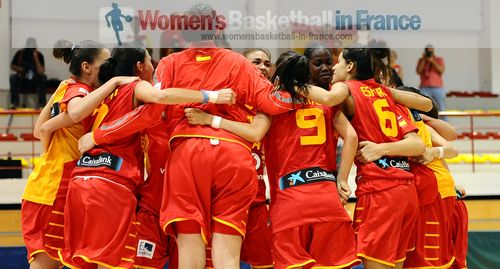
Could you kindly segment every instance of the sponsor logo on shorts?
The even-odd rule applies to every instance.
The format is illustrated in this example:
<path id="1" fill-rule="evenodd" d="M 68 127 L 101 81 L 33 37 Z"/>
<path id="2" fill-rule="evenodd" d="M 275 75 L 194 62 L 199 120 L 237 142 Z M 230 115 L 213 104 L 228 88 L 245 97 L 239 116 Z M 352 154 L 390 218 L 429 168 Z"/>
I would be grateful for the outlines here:
<path id="1" fill-rule="evenodd" d="M 150 259 L 154 258 L 153 257 L 156 245 L 155 243 L 146 240 L 142 240 L 142 239 L 138 241 L 137 255 L 135 256 L 140 257 L 144 257 Z"/>
<path id="2" fill-rule="evenodd" d="M 77 163 L 78 168 L 79 167 L 87 167 L 92 168 L 103 167 L 107 167 L 116 171 L 119 171 L 121 167 L 123 160 L 122 158 L 106 152 L 94 156 L 87 153 L 86 153 L 81 157 Z"/>
<path id="3" fill-rule="evenodd" d="M 312 183 L 324 181 L 332 181 L 332 182 L 336 181 L 336 176 L 334 172 L 327 171 L 322 169 L 318 167 L 311 167 L 313 168 L 308 168 L 296 171 L 283 176 L 280 179 L 280 189 L 283 190 L 287 188 Z"/>

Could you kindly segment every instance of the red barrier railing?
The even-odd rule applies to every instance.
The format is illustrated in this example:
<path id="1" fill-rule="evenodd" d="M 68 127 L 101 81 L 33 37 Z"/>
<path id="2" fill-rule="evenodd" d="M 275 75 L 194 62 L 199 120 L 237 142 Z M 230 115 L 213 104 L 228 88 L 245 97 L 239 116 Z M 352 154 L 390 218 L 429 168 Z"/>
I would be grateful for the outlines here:
<path id="1" fill-rule="evenodd" d="M 0 143 L 31 143 L 31 152 L 16 153 L 12 153 L 8 151 L 4 151 L 5 147 L 1 147 L 0 154 L 0 158 L 4 158 L 29 157 L 33 160 L 41 154 L 35 151 L 35 144 L 39 142 L 35 139 L 27 140 L 18 140 L 17 137 L 19 136 L 15 136 L 13 140 L 9 140 L 8 134 L 13 134 L 12 131 L 25 131 L 25 133 L 29 133 L 33 134 L 34 127 L 36 122 L 36 118 L 37 118 L 41 110 L 27 109 L 20 110 L 0 110 L 0 116 L 8 116 L 7 125 L 0 126 Z M 19 125 L 13 126 L 12 124 L 15 115 L 20 116 L 27 116 L 31 117 L 29 125 Z M 3 170 L 14 170 L 24 168 L 22 167 L 6 166 L 4 167 L 0 167 L 0 171 Z M 32 169 L 34 165 L 31 161 L 28 168 Z"/>
<path id="2" fill-rule="evenodd" d="M 469 117 L 469 130 L 471 135 L 469 136 L 470 140 L 471 149 L 472 157 L 472 171 L 475 172 L 476 170 L 476 161 L 475 157 L 476 153 L 475 144 L 475 140 L 477 140 L 475 133 L 476 133 L 476 128 L 474 119 L 478 117 L 500 117 L 500 112 L 495 112 L 473 111 L 442 111 L 439 113 L 441 116 L 456 117 Z M 500 128 L 500 122 L 497 126 L 489 127 L 489 129 L 496 129 Z"/>

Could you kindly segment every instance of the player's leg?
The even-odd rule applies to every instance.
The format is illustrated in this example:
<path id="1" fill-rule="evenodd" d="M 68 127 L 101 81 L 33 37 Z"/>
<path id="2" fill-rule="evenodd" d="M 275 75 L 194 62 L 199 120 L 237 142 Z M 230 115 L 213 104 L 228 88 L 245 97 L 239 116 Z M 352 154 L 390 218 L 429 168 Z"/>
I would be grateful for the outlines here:
<path id="1" fill-rule="evenodd" d="M 57 261 L 49 257 L 45 252 L 35 254 L 33 261 L 30 264 L 30 269 L 57 269 L 60 267 L 60 263 Z"/>
<path id="2" fill-rule="evenodd" d="M 232 235 L 228 234 L 214 233 L 212 240 L 212 257 L 213 263 L 215 268 L 228 269 L 238 269 L 240 266 L 240 253 L 241 249 L 242 239 L 241 235 Z"/>
<path id="3" fill-rule="evenodd" d="M 363 260 L 364 268 L 367 269 L 390 269 L 394 267 L 387 265 L 374 261 L 373 261 L 366 259 L 361 259 Z"/>
<path id="4" fill-rule="evenodd" d="M 178 257 L 178 268 L 183 269 L 203 269 L 205 265 L 206 259 L 206 247 L 201 235 L 202 234 L 193 234 L 177 233 L 177 243 L 179 256 Z"/>

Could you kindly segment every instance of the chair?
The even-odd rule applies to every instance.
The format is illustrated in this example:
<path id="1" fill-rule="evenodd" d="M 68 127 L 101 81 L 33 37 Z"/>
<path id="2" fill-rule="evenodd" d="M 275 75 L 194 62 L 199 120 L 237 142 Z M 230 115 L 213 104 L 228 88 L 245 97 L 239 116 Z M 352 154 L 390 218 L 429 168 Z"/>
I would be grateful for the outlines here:
<path id="1" fill-rule="evenodd" d="M 0 141 L 17 141 L 18 139 L 14 134 L 10 133 L 1 133 L 0 136 Z"/>
<path id="2" fill-rule="evenodd" d="M 35 137 L 34 136 L 32 133 L 21 133 L 20 136 L 24 141 L 38 141 L 39 139 Z"/>

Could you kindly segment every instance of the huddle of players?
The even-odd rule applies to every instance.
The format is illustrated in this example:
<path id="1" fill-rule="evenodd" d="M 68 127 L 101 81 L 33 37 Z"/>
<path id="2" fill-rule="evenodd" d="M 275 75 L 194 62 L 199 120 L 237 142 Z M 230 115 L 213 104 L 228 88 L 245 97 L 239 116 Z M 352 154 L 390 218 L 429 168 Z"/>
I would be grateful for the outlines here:
<path id="1" fill-rule="evenodd" d="M 255 267 L 297 268 L 320 267 L 349 268 L 363 261 L 366 268 L 432 268 L 465 267 L 466 235 L 466 213 L 463 203 L 456 202 L 454 184 L 443 159 L 457 153 L 437 132 L 424 124 L 424 120 L 447 137 L 452 131 L 443 123 L 406 108 L 428 111 L 433 107 L 430 100 L 419 95 L 389 88 L 379 83 L 387 77 L 388 48 L 353 46 L 344 49 L 332 70 L 332 52 L 319 44 L 307 49 L 303 55 L 289 52 L 280 56 L 273 77 L 269 68 L 270 54 L 264 49 L 249 50 L 244 53 L 260 70 L 235 52 L 214 47 L 210 42 L 195 42 L 195 47 L 162 59 L 156 71 L 160 90 L 153 87 L 151 58 L 144 48 L 116 48 L 111 53 L 99 43 L 85 41 L 77 45 L 60 44 L 53 54 L 68 63 L 73 77 L 62 83 L 40 115 L 35 131 L 46 151 L 30 178 L 23 197 L 23 232 L 32 268 L 57 268 L 60 262 L 71 268 L 163 268 L 169 253 L 169 266 L 183 268 L 237 268 L 240 258 Z M 353 224 L 343 207 L 351 193 L 347 179 L 353 160 L 357 166 L 357 202 Z M 265 162 L 272 194 L 270 212 L 266 208 L 263 176 Z M 341 162 L 337 173 L 336 146 L 339 135 L 344 141 Z M 143 181 L 144 153 L 146 157 L 147 180 Z"/>

